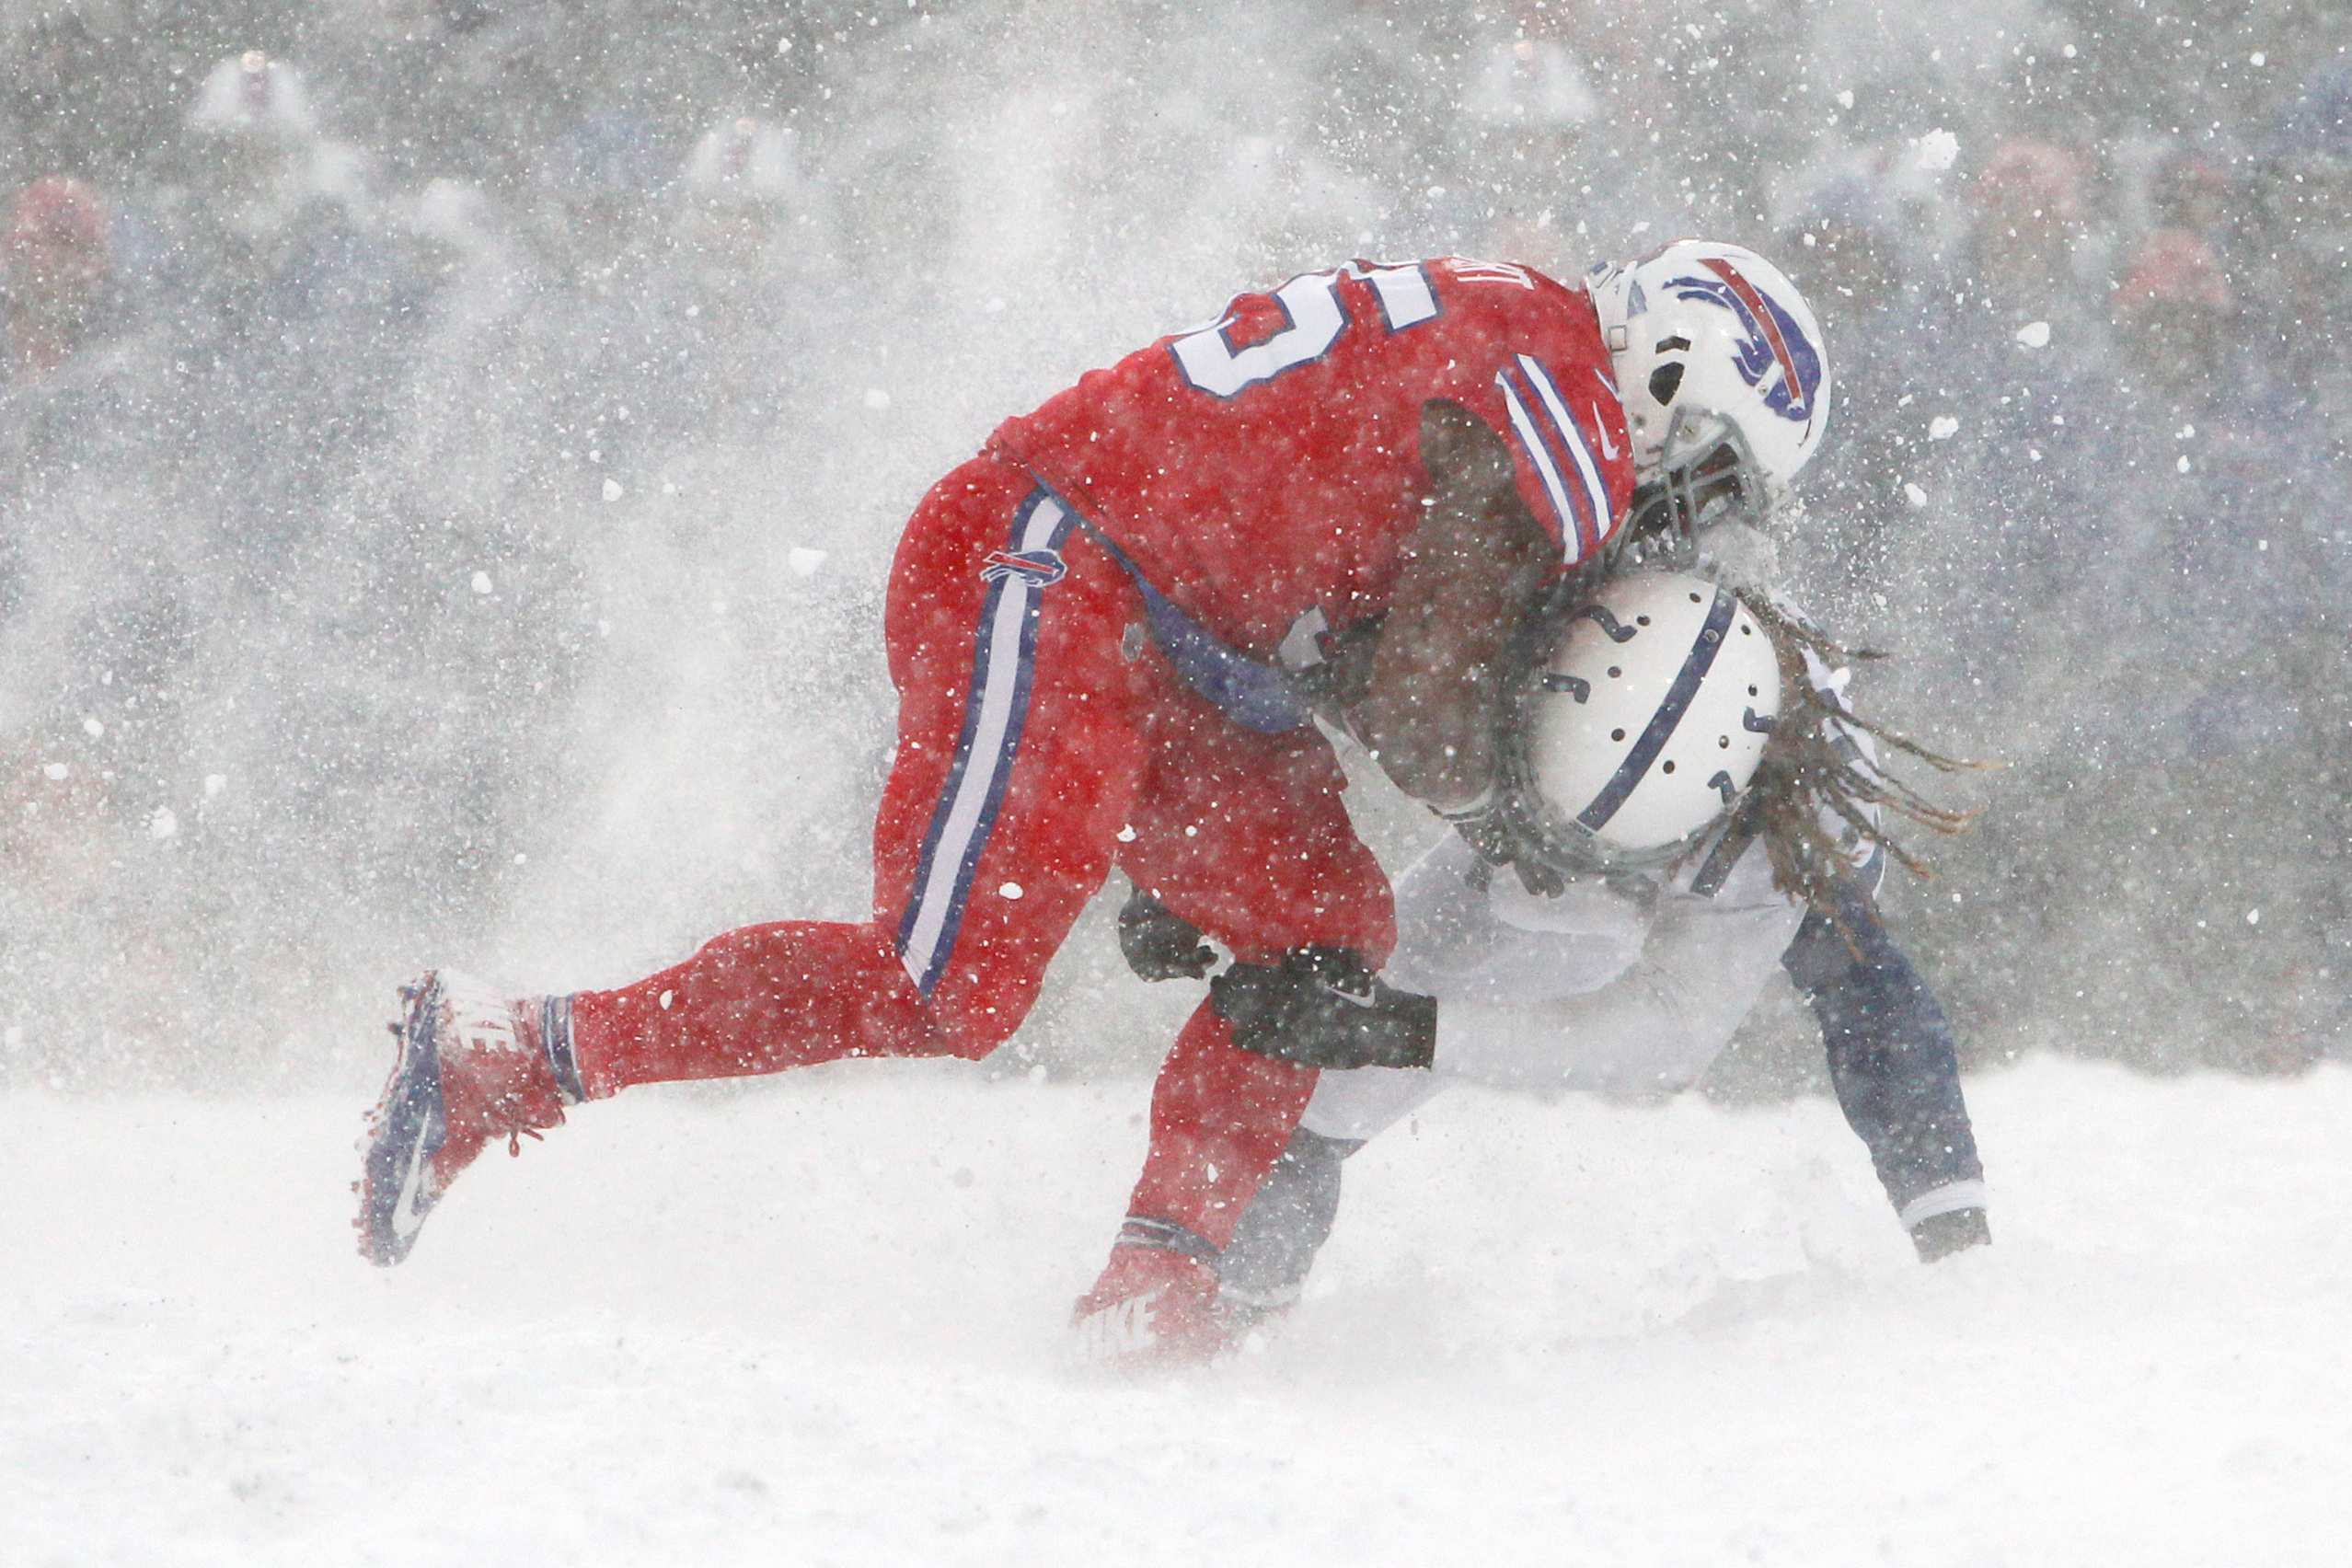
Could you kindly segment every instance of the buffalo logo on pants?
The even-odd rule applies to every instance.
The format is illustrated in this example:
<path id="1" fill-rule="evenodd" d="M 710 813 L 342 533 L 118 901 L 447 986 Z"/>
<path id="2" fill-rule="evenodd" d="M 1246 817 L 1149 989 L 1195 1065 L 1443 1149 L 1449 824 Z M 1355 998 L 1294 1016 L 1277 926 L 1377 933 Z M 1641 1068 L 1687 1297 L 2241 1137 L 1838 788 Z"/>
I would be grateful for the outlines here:
<path id="1" fill-rule="evenodd" d="M 1015 550 L 1000 549 L 991 551 L 984 563 L 980 575 L 983 581 L 993 583 L 1008 577 L 1019 577 L 1033 587 L 1042 588 L 1057 582 L 1066 574 L 1067 567 L 1059 552 L 1050 548 Z"/>

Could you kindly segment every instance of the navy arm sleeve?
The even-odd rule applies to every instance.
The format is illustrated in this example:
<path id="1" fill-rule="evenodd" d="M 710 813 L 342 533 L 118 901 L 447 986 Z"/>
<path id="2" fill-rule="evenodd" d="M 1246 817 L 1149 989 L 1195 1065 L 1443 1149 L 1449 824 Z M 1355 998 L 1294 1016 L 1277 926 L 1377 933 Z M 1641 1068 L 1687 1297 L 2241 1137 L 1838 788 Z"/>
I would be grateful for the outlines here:
<path id="1" fill-rule="evenodd" d="M 1821 1028 L 1832 1082 L 1846 1119 L 1865 1143 L 1888 1196 L 1908 1223 L 1917 1222 L 1911 1207 L 1933 1193 L 1954 1207 L 1964 1194 L 1949 1190 L 1969 1182 L 1970 1206 L 1982 1207 L 1982 1170 L 1961 1088 L 1953 1030 L 1931 989 L 1885 928 L 1873 898 L 1858 889 L 1848 894 L 1841 912 L 1845 928 L 1817 911 L 1808 915 L 1783 958 L 1784 968 L 1811 1006 Z"/>

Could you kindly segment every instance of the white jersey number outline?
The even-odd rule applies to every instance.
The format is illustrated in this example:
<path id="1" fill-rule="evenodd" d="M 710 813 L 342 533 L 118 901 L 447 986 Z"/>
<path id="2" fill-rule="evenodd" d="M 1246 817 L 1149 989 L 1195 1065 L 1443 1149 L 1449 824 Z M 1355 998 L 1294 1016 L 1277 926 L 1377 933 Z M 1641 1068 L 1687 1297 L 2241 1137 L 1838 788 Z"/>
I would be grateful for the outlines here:
<path id="1" fill-rule="evenodd" d="M 1287 325 L 1261 342 L 1237 351 L 1226 335 L 1234 319 L 1230 314 L 1213 326 L 1172 339 L 1169 347 L 1188 384 L 1223 400 L 1288 371 L 1318 361 L 1331 351 L 1351 322 L 1338 285 L 1343 276 L 1369 282 L 1380 305 L 1385 330 L 1392 334 L 1435 317 L 1440 311 L 1429 278 L 1420 266 L 1362 268 L 1353 264 L 1336 271 L 1306 274 L 1291 279 L 1269 295 L 1283 309 Z"/>

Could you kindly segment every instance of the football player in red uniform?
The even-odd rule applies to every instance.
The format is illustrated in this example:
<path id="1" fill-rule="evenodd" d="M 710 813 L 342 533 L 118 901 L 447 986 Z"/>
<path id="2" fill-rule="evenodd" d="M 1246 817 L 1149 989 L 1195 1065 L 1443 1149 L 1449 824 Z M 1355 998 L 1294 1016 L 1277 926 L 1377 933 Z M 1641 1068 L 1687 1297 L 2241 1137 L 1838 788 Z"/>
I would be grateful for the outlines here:
<path id="1" fill-rule="evenodd" d="M 721 934 L 682 963 L 620 989 L 517 999 L 441 970 L 409 986 L 397 1059 L 366 1139 L 358 1227 L 366 1257 L 397 1263 L 447 1185 L 491 1142 L 559 1124 L 566 1107 L 642 1083 L 770 1072 L 851 1056 L 985 1056 L 1016 1030 L 1069 925 L 1114 866 L 1238 957 L 1273 966 L 1307 949 L 1377 972 L 1394 939 L 1389 883 L 1341 804 L 1343 774 L 1313 714 L 1337 709 L 1399 788 L 1438 809 L 1476 814 L 1488 801 L 1504 644 L 1548 584 L 1608 549 L 1633 498 L 1642 430 L 1629 425 L 1596 294 L 1517 266 L 1445 259 L 1406 266 L 1353 264 L 1236 299 L 1216 324 L 1159 340 L 1006 424 L 918 503 L 895 552 L 884 619 L 900 736 L 875 826 L 873 915 L 862 923 L 786 921 Z M 1120 1248 L 1108 1288 L 1158 1300 L 1199 1248 L 1215 1248 L 1286 1142 L 1316 1078 L 1312 1066 L 1235 1048 L 1231 1022 L 1205 1002 L 1181 1032 L 1153 1094 L 1155 1141 L 1184 1155 L 1145 1170 L 1133 1211 L 1178 1245 Z M 1702 452 L 1676 455 L 1667 431 L 1648 437 L 1658 514 L 1764 482 L 1737 428 Z M 1825 389 L 1816 337 L 1764 361 L 1757 381 L 1804 403 Z"/>
<path id="2" fill-rule="evenodd" d="M 1597 376 L 1620 392 L 1639 489 L 1620 536 L 1645 559 L 1687 559 L 1699 529 L 1739 519 L 1754 523 L 1779 504 L 1825 434 L 1830 389 L 1818 327 L 1792 283 L 1762 259 L 1735 247 L 1685 240 L 1625 267 L 1598 268 L 1585 282 L 1609 356 Z M 1289 1137 L 1300 1113 L 1286 1100 L 1233 1089 L 1181 1052 L 1163 1068 L 1154 1097 L 1149 1152 L 1107 1268 L 1075 1312 L 1079 1354 L 1113 1365 L 1196 1359 L 1220 1349 L 1232 1318 L 1217 1310 L 1218 1257 L 1234 1230 L 1233 1194 L 1255 1193 L 1268 1170 L 1264 1150 Z M 1435 1048 L 1437 999 L 1394 989 L 1375 975 L 1392 941 L 1376 950 L 1299 944 L 1272 962 L 1239 952 L 1212 983 L 1205 1015 L 1220 1020 L 1219 1043 L 1307 1067 L 1429 1066 Z M 1529 893 L 1556 896 L 1561 883 L 1510 780 L 1487 771 L 1476 798 L 1437 802 L 1489 866 L 1515 864 Z M 1203 976 L 1216 961 L 1200 928 L 1147 877 L 1134 872 L 1136 891 L 1121 916 L 1122 948 L 1145 977 Z M 1643 774 L 1644 745 L 1636 745 L 1591 808 L 1604 822 Z M 1338 717 L 1361 737 L 1366 730 L 1343 705 Z M 1565 578 L 1560 586 L 1581 599 L 1590 585 Z M 1506 665 L 1526 663 L 1525 647 Z"/>

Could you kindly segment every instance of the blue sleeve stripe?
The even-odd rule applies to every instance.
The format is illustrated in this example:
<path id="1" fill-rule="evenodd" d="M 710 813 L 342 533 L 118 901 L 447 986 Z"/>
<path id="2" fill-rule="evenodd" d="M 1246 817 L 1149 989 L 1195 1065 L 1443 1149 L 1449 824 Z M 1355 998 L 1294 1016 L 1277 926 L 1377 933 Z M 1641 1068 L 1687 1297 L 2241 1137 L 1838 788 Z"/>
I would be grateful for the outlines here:
<path id="1" fill-rule="evenodd" d="M 1570 541 L 1575 541 L 1576 559 L 1581 559 L 1584 547 L 1583 525 L 1575 513 L 1554 460 L 1541 440 L 1527 407 L 1505 373 L 1498 372 L 1495 381 L 1503 393 L 1512 427 L 1529 463 L 1542 481 L 1554 513 L 1554 525 L 1566 549 Z"/>
<path id="2" fill-rule="evenodd" d="M 1586 555 L 1597 549 L 1612 519 L 1606 487 L 1582 432 L 1545 366 L 1531 355 L 1518 355 L 1518 363 L 1538 393 L 1577 470 L 1594 525 L 1585 543 Z"/>

